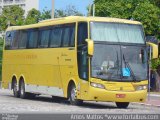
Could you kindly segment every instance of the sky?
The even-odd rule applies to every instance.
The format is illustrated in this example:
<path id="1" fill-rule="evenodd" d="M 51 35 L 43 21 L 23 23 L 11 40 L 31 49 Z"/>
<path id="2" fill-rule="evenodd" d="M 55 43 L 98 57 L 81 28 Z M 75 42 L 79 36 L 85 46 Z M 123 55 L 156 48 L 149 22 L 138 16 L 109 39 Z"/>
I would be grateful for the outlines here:
<path id="1" fill-rule="evenodd" d="M 81 13 L 85 15 L 87 14 L 87 9 L 86 9 L 88 5 L 93 3 L 93 0 L 53 0 L 55 1 L 54 8 L 57 9 L 64 9 L 67 7 L 65 6 L 71 5 L 75 6 L 76 9 Z M 42 11 L 46 6 L 48 10 L 49 9 L 50 10 L 52 6 L 51 3 L 52 3 L 51 0 L 40 0 L 40 4 L 39 8 L 40 6 L 40 11 Z"/>

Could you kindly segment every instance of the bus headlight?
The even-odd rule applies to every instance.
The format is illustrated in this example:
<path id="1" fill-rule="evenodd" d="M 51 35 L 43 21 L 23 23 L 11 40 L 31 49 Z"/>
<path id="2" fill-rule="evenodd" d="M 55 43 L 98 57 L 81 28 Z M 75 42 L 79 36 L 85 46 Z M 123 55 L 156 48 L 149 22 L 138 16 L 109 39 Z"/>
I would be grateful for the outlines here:
<path id="1" fill-rule="evenodd" d="M 136 88 L 137 92 L 139 90 L 146 90 L 147 89 L 147 85 L 139 85 L 141 86 L 137 86 Z"/>
<path id="2" fill-rule="evenodd" d="M 105 89 L 105 86 L 101 84 L 92 82 L 89 84 L 93 87 L 98 88 Z"/>

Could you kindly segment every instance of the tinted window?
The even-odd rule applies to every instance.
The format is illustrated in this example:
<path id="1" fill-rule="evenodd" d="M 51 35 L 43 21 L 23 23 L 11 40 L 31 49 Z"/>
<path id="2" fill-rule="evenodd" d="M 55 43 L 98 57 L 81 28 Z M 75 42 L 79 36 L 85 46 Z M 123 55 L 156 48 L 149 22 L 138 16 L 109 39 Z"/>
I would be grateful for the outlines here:
<path id="1" fill-rule="evenodd" d="M 78 45 L 83 44 L 85 44 L 85 39 L 87 38 L 88 34 L 88 30 L 87 23 L 85 22 L 81 22 L 83 23 L 79 23 L 78 26 Z"/>
<path id="2" fill-rule="evenodd" d="M 70 28 L 71 33 L 70 38 L 71 36 L 70 41 L 70 46 L 73 47 L 75 46 L 75 24 L 74 26 Z"/>
<path id="3" fill-rule="evenodd" d="M 28 44 L 28 48 L 37 48 L 38 38 L 38 30 L 36 29 L 32 30 L 29 31 Z"/>
<path id="4" fill-rule="evenodd" d="M 5 48 L 6 50 L 11 49 L 11 45 L 12 39 L 11 32 L 9 30 L 6 34 L 5 41 Z"/>
<path id="5" fill-rule="evenodd" d="M 26 48 L 27 42 L 27 34 L 28 34 L 27 30 L 21 30 L 20 33 L 19 46 L 20 49 L 22 49 Z"/>
<path id="6" fill-rule="evenodd" d="M 65 28 L 64 29 L 63 42 L 62 46 L 67 47 L 69 46 L 70 34 L 70 29 L 71 28 L 67 27 Z"/>
<path id="7" fill-rule="evenodd" d="M 53 28 L 53 29 L 51 33 L 51 36 L 50 47 L 60 47 L 61 45 L 62 35 L 62 31 L 63 31 L 62 27 L 57 27 Z"/>
<path id="8" fill-rule="evenodd" d="M 46 48 L 44 47 L 48 47 L 49 40 L 50 34 L 50 30 L 42 30 L 40 33 L 40 42 L 39 47 Z"/>
<path id="9" fill-rule="evenodd" d="M 18 48 L 19 36 L 19 31 L 13 31 L 12 34 L 12 40 L 13 38 L 12 43 L 12 49 L 17 49 Z"/>
<path id="10" fill-rule="evenodd" d="M 88 80 L 88 78 L 89 74 L 88 76 L 89 71 L 87 70 L 89 70 L 88 67 L 89 66 L 88 63 L 88 58 L 87 49 L 87 45 L 85 41 L 86 38 L 88 38 L 88 34 L 87 30 L 88 31 L 87 27 L 87 23 L 79 23 L 78 26 L 78 39 L 77 37 L 78 41 L 78 52 L 77 56 L 78 64 L 78 69 L 79 77 L 84 80 Z"/>
<path id="11" fill-rule="evenodd" d="M 69 25 L 68 25 L 65 27 L 64 28 L 63 41 L 62 45 L 63 47 L 67 47 L 72 46 L 70 47 L 74 46 L 74 40 L 75 36 L 74 38 L 75 34 L 75 25 L 73 24 Z"/>

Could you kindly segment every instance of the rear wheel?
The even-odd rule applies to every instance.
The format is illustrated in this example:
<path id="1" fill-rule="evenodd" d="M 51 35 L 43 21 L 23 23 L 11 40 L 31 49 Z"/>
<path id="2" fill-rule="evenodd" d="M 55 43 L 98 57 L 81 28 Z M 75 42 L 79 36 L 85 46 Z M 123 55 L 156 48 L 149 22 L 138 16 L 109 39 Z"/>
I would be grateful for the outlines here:
<path id="1" fill-rule="evenodd" d="M 77 96 L 76 89 L 75 85 L 71 85 L 70 89 L 69 90 L 69 100 L 72 105 L 80 105 L 84 102 L 82 100 L 78 100 L 76 94 Z"/>
<path id="2" fill-rule="evenodd" d="M 13 81 L 13 93 L 15 97 L 19 97 L 19 93 L 17 81 L 15 81 L 17 80 Z"/>
<path id="3" fill-rule="evenodd" d="M 32 93 L 27 93 L 25 90 L 25 84 L 23 80 L 20 82 L 20 98 L 24 99 L 29 98 L 33 99 L 34 97 L 35 99 L 36 95 Z"/>
<path id="4" fill-rule="evenodd" d="M 127 108 L 129 104 L 129 102 L 116 102 L 117 107 L 120 108 Z"/>
<path id="5" fill-rule="evenodd" d="M 25 99 L 27 95 L 25 91 L 25 86 L 24 81 L 21 81 L 20 84 L 20 98 Z"/>

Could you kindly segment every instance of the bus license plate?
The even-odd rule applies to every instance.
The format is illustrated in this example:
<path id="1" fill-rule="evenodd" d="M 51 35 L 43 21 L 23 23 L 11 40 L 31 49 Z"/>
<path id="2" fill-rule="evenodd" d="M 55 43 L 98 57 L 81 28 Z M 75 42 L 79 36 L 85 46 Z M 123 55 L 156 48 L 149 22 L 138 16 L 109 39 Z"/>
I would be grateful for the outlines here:
<path id="1" fill-rule="evenodd" d="M 125 98 L 126 95 L 124 94 L 116 94 L 116 98 Z"/>

